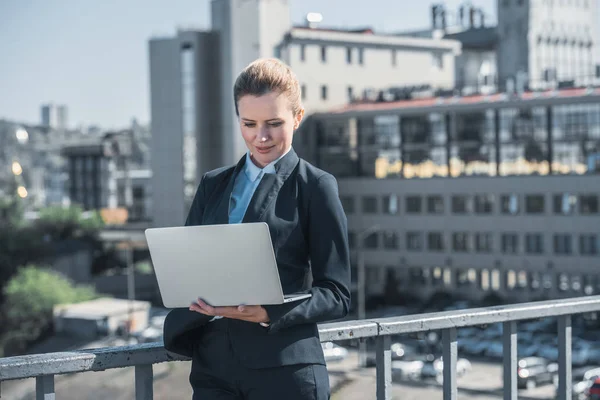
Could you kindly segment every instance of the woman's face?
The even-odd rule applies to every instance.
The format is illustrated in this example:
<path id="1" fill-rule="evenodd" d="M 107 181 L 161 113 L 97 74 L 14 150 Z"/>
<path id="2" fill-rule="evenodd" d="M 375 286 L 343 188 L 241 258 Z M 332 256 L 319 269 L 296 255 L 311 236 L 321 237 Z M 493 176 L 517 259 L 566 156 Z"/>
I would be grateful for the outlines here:
<path id="1" fill-rule="evenodd" d="M 253 162 L 261 168 L 276 160 L 281 156 L 291 147 L 294 131 L 299 126 L 305 110 L 301 111 L 294 117 L 291 104 L 287 96 L 278 92 L 270 92 L 262 96 L 244 95 L 238 101 L 239 118 L 242 135 L 251 154 Z"/>

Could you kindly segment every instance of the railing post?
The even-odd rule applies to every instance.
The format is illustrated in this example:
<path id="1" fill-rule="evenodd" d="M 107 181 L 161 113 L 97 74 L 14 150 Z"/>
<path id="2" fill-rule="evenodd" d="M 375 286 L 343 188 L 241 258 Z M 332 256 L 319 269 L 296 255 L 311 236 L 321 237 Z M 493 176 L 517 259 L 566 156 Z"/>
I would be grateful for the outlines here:
<path id="1" fill-rule="evenodd" d="M 518 396 L 517 377 L 517 364 L 518 360 L 517 347 L 517 321 L 508 321 L 503 323 L 503 366 L 504 384 L 503 386 L 504 400 L 517 400 Z"/>
<path id="2" fill-rule="evenodd" d="M 392 379 L 390 338 L 387 334 L 376 338 L 376 380 L 377 384 L 376 391 L 376 400 L 391 400 L 392 398 L 391 392 L 392 386 Z"/>
<path id="3" fill-rule="evenodd" d="M 457 358 L 457 336 L 456 327 L 442 330 L 443 350 L 443 400 L 457 400 L 457 376 L 456 372 Z"/>
<path id="4" fill-rule="evenodd" d="M 55 400 L 54 375 L 45 375 L 36 377 L 36 400 Z"/>
<path id="5" fill-rule="evenodd" d="M 571 315 L 563 315 L 558 317 L 558 343 L 559 347 L 558 360 L 558 364 L 559 368 L 558 375 L 559 380 L 558 384 L 558 400 L 572 400 L 572 340 Z"/>
<path id="6" fill-rule="evenodd" d="M 139 365 L 135 366 L 135 396 L 136 400 L 153 400 L 153 368 L 152 364 L 148 364 L 144 365 Z"/>

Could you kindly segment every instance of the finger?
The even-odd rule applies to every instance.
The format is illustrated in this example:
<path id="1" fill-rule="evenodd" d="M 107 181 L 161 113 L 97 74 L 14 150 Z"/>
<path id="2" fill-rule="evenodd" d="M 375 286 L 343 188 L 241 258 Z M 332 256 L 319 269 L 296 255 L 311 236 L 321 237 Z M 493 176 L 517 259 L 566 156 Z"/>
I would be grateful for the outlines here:
<path id="1" fill-rule="evenodd" d="M 212 315 L 206 312 L 206 311 L 196 304 L 192 304 L 189 308 L 191 312 L 192 311 L 197 312 L 206 315 Z"/>
<path id="2" fill-rule="evenodd" d="M 197 303 L 202 309 L 211 314 L 214 314 L 215 312 L 215 307 L 213 307 L 204 302 L 201 298 L 198 298 Z"/>

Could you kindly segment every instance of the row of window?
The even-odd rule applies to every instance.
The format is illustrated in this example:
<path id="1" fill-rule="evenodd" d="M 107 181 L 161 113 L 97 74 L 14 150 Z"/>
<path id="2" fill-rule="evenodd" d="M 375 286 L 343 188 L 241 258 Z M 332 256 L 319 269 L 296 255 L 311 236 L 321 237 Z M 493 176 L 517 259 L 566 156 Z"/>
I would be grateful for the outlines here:
<path id="1" fill-rule="evenodd" d="M 405 239 L 405 250 L 415 252 L 425 250 L 439 252 L 450 250 L 457 253 L 491 253 L 496 251 L 493 232 L 452 232 L 449 238 L 442 232 L 433 232 L 407 231 Z M 595 234 L 581 234 L 576 236 L 566 233 L 553 234 L 553 253 L 559 255 L 572 255 L 576 244 L 578 243 L 578 254 L 586 256 L 596 255 L 600 253 L 600 247 L 599 236 Z M 524 254 L 542 254 L 547 252 L 544 245 L 544 233 L 525 233 L 523 243 L 520 234 L 512 232 L 500 233 L 500 251 L 504 254 L 519 254 L 524 250 Z M 400 248 L 400 238 L 398 233 L 394 231 L 384 231 L 379 234 L 372 234 L 364 238 L 363 248 L 371 250 L 381 249 L 396 250 Z M 351 248 L 356 247 L 356 232 L 349 232 L 349 243 Z"/>
<path id="2" fill-rule="evenodd" d="M 448 199 L 441 195 L 431 195 L 427 196 L 415 195 L 404 195 L 404 210 L 406 214 L 421 214 L 425 211 L 429 214 L 445 214 L 449 202 L 451 214 L 490 214 L 499 213 L 505 215 L 515 215 L 526 214 L 531 215 L 546 214 L 550 207 L 553 213 L 559 215 L 573 215 L 577 213 L 581 215 L 594 215 L 600 212 L 599 196 L 595 194 L 588 194 L 559 193 L 552 195 L 549 200 L 545 194 L 529 194 L 525 195 L 509 194 L 498 195 L 490 194 L 462 195 L 453 195 Z M 380 202 L 378 196 L 370 195 L 361 197 L 361 210 L 363 214 L 375 214 L 380 213 L 392 215 L 399 214 L 401 196 L 393 194 L 383 196 Z M 352 196 L 340 196 L 346 214 L 356 214 L 356 198 Z"/>
<path id="3" fill-rule="evenodd" d="M 562 292 L 568 291 L 583 292 L 589 295 L 600 291 L 600 281 L 597 276 L 562 273 L 555 273 L 519 270 L 500 271 L 496 269 L 489 270 L 487 269 L 477 270 L 473 268 L 461 268 L 455 269 L 435 267 L 429 268 L 411 267 L 408 272 L 407 284 L 412 287 L 420 285 L 431 285 L 435 286 L 442 285 L 449 286 L 453 284 L 458 287 L 476 287 L 484 291 L 491 290 L 500 290 L 502 283 L 507 290 L 550 290 L 555 288 Z M 371 273 L 371 278 L 376 282 L 378 277 L 375 273 Z M 454 274 L 454 283 L 452 280 Z"/>
<path id="4" fill-rule="evenodd" d="M 345 56 L 346 64 L 351 65 L 353 64 L 364 65 L 365 61 L 365 49 L 361 47 L 355 48 L 347 46 L 346 48 L 346 52 Z M 431 66 L 442 70 L 444 66 L 443 59 L 443 53 L 439 52 L 433 52 L 431 55 Z M 320 61 L 324 63 L 328 62 L 328 47 L 324 45 L 320 45 Z M 300 60 L 304 63 L 307 59 L 306 52 L 307 44 L 299 44 Z M 398 62 L 398 53 L 396 49 L 391 49 L 391 66 L 397 66 Z"/>
<path id="5" fill-rule="evenodd" d="M 319 90 L 319 95 L 321 100 L 328 100 L 329 96 L 329 90 L 328 85 L 320 85 Z M 355 99 L 356 95 L 354 87 L 349 85 L 346 89 L 346 93 L 347 101 L 351 102 Z M 301 84 L 301 97 L 303 101 L 306 101 L 309 93 L 306 84 Z M 369 90 L 364 90 L 364 96 L 368 91 Z"/>

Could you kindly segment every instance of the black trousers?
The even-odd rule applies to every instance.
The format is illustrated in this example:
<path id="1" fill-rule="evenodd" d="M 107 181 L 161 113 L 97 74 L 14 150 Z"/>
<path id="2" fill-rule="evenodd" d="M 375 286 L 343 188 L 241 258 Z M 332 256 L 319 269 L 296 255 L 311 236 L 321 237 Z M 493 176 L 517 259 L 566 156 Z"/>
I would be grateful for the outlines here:
<path id="1" fill-rule="evenodd" d="M 328 371 L 324 365 L 316 364 L 303 364 L 261 369 L 251 369 L 241 365 L 231 348 L 226 321 L 218 320 L 208 324 L 194 351 L 190 376 L 190 383 L 193 389 L 193 400 L 275 400 L 279 399 L 292 400 L 328 400 L 330 396 Z"/>

